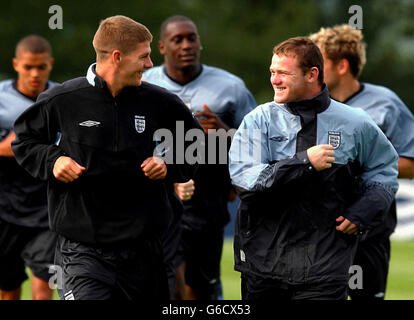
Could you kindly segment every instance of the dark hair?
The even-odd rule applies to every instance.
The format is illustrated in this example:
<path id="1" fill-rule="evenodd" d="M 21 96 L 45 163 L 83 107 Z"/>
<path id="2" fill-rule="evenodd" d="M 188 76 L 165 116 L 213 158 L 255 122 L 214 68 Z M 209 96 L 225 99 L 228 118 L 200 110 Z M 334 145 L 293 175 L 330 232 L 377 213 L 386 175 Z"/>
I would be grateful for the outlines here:
<path id="1" fill-rule="evenodd" d="M 163 39 L 164 34 L 167 27 L 170 23 L 185 21 L 187 21 L 193 23 L 195 26 L 195 23 L 189 18 L 185 16 L 181 15 L 175 15 L 169 17 L 163 21 L 160 27 L 160 39 Z"/>
<path id="2" fill-rule="evenodd" d="M 319 84 L 322 85 L 324 80 L 324 66 L 323 57 L 317 45 L 312 41 L 308 38 L 304 37 L 294 37 L 296 38 L 291 38 L 277 45 L 273 49 L 273 54 L 279 55 L 290 56 L 296 57 L 299 64 L 299 66 L 304 74 L 311 68 L 314 67 L 318 68 L 319 72 L 318 79 Z"/>
<path id="3" fill-rule="evenodd" d="M 15 50 L 15 56 L 17 57 L 18 53 L 21 52 L 30 52 L 35 54 L 44 53 L 48 53 L 52 56 L 52 49 L 50 43 L 44 38 L 38 35 L 30 35 L 21 39 L 17 44 Z"/>

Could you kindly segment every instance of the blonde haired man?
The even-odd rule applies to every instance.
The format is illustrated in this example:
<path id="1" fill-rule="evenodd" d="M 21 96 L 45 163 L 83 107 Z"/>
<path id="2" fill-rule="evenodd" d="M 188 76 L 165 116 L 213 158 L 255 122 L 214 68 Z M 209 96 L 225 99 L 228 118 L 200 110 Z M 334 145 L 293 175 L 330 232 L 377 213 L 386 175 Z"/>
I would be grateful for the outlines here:
<path id="1" fill-rule="evenodd" d="M 358 79 L 366 62 L 365 42 L 361 31 L 344 24 L 335 26 L 331 28 L 321 28 L 318 32 L 311 35 L 310 39 L 317 43 L 320 48 L 324 58 L 324 71 L 325 81 L 329 89 L 331 97 L 350 106 L 361 108 L 366 111 L 381 129 L 393 145 L 399 155 L 398 169 L 400 178 L 414 178 L 414 118 L 412 114 L 398 96 L 388 88 L 368 83 L 361 83 Z M 384 299 L 390 255 L 390 242 L 389 237 L 394 230 L 397 222 L 396 215 L 396 206 L 394 200 L 388 213 L 372 222 L 368 233 L 359 243 L 353 264 L 362 266 L 363 272 L 363 289 L 350 290 L 350 296 L 354 299 Z"/>
<path id="2" fill-rule="evenodd" d="M 171 213 L 164 182 L 170 178 L 174 181 L 187 181 L 190 177 L 191 166 L 169 164 L 168 171 L 166 163 L 159 157 L 154 155 L 156 143 L 153 139 L 155 131 L 161 127 L 175 133 L 176 121 L 183 121 L 185 128 L 199 128 L 188 109 L 177 97 L 163 89 L 141 81 L 142 73 L 152 66 L 150 43 L 153 37 L 145 26 L 125 16 L 113 16 L 102 21 L 94 37 L 93 44 L 97 54 L 97 62 L 89 67 L 86 77 L 70 80 L 40 96 L 36 104 L 26 111 L 15 123 L 16 140 L 13 144 L 13 150 L 19 163 L 35 176 L 49 181 L 49 211 L 51 228 L 59 234 L 55 261 L 63 270 L 63 287 L 59 292 L 61 299 L 69 300 L 78 299 L 126 299 L 131 300 L 168 299 L 168 288 L 159 237 Z"/>

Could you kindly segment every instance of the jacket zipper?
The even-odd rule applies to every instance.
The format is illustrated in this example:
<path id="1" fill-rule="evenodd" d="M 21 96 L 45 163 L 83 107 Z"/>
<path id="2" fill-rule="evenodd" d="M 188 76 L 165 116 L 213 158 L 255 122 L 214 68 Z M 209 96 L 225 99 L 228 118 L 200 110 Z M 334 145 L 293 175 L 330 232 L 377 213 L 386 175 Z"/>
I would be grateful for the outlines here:
<path id="1" fill-rule="evenodd" d="M 114 152 L 118 152 L 118 116 L 117 103 L 118 102 L 114 101 Z"/>

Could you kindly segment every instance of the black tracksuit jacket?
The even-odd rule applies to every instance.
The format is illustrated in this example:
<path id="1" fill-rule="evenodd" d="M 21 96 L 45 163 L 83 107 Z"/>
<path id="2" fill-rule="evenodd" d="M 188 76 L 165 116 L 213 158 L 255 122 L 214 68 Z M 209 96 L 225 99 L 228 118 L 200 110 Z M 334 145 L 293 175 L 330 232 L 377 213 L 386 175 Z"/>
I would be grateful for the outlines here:
<path id="1" fill-rule="evenodd" d="M 153 181 L 145 177 L 140 166 L 145 159 L 154 155 L 156 144 L 153 140 L 154 131 L 161 128 L 168 129 L 175 135 L 177 121 L 183 121 L 186 129 L 201 128 L 188 109 L 177 96 L 157 86 L 143 82 L 139 87 L 126 87 L 114 98 L 109 91 L 104 80 L 91 71 L 91 66 L 87 76 L 68 81 L 41 94 L 36 103 L 24 112 L 15 122 L 16 139 L 13 143 L 13 150 L 17 160 L 31 175 L 48 181 L 48 199 L 49 221 L 51 229 L 70 239 L 91 244 L 110 244 L 123 242 L 162 231 L 168 221 L 171 210 L 167 196 L 166 185 L 167 181 L 184 182 L 191 178 L 195 166 L 167 164 L 167 179 Z M 70 183 L 63 183 L 54 178 L 52 171 L 55 161 L 62 155 L 69 156 L 86 169 L 78 179 Z M 168 152 L 174 152 L 172 145 Z"/>

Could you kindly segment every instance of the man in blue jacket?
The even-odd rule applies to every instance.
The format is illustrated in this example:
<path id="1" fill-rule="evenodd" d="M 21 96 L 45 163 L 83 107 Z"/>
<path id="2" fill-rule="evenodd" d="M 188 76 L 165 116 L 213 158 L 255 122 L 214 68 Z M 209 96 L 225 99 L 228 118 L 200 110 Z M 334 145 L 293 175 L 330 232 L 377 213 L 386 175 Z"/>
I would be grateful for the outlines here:
<path id="1" fill-rule="evenodd" d="M 360 108 L 366 111 L 381 129 L 393 145 L 399 155 L 398 168 L 400 178 L 412 179 L 414 175 L 414 116 L 407 107 L 393 91 L 385 87 L 358 81 L 366 60 L 365 44 L 361 30 L 353 29 L 347 25 L 340 25 L 330 28 L 323 28 L 309 37 L 320 47 L 324 60 L 324 76 L 332 98 L 351 106 Z M 370 229 L 366 236 L 359 242 L 355 258 L 354 264 L 361 266 L 363 273 L 363 288 L 350 290 L 350 295 L 353 300 L 362 299 L 384 299 L 385 295 L 390 256 L 390 236 L 394 231 L 397 223 L 396 204 L 394 200 L 389 211 L 382 219 L 377 219 L 370 225 Z"/>
<path id="2" fill-rule="evenodd" d="M 230 151 L 230 173 L 232 181 L 239 193 L 241 202 L 237 218 L 234 244 L 235 268 L 242 273 L 242 299 L 347 299 L 349 272 L 359 235 L 364 232 L 374 218 L 388 210 L 398 188 L 397 175 L 397 154 L 385 136 L 366 113 L 331 100 L 323 76 L 323 58 L 317 46 L 306 37 L 287 39 L 275 47 L 270 68 L 271 82 L 274 89 L 274 101 L 259 106 L 245 117 L 234 138 Z"/>

